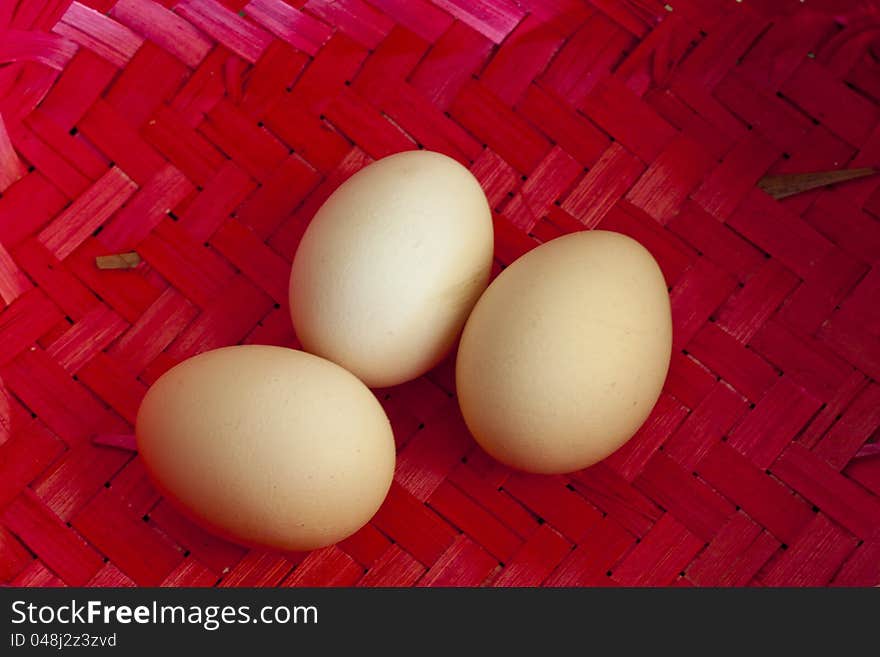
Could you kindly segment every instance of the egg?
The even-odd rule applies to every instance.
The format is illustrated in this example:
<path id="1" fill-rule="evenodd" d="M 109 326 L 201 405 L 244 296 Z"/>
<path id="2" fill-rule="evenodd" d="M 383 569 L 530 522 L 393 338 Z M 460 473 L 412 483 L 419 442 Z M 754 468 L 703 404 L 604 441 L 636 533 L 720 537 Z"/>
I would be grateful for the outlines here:
<path id="1" fill-rule="evenodd" d="M 289 286 L 291 319 L 304 349 L 344 366 L 372 388 L 396 385 L 420 376 L 442 360 L 454 344 L 472 307 L 488 283 L 493 251 L 493 226 L 488 202 L 477 180 L 465 167 L 445 155 L 428 151 L 409 151 L 386 157 L 363 168 L 335 190 L 317 212 L 305 232 L 294 258 Z"/>
<path id="2" fill-rule="evenodd" d="M 389 421 L 377 399 L 355 376 L 333 363 L 304 352 L 280 347 L 249 345 L 222 348 L 197 355 L 168 370 L 147 390 L 136 419 L 137 446 L 144 465 L 160 491 L 196 523 L 239 543 L 289 550 L 307 550 L 335 543 L 354 533 L 373 516 L 389 490 L 395 463 L 395 446 Z"/>
<path id="3" fill-rule="evenodd" d="M 672 328 L 669 297 L 662 273 L 649 252 L 635 240 L 618 233 L 597 230 L 566 235 L 539 246 L 512 263 L 490 285 L 473 310 L 463 331 L 456 364 L 456 387 L 463 418 L 478 443 L 496 459 L 521 470 L 539 473 L 566 473 L 587 467 L 615 451 L 637 431 L 657 401 L 667 373 L 671 354 Z"/>

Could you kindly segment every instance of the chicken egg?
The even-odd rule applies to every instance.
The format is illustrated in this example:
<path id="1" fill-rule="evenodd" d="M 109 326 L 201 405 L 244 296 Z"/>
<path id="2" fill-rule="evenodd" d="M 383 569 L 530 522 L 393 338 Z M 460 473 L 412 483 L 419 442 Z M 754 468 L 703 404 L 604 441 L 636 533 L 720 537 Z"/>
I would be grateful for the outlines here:
<path id="1" fill-rule="evenodd" d="M 149 388 L 137 414 L 136 429 L 139 454 L 158 488 L 190 518 L 214 532 L 238 542 L 287 550 L 308 550 L 341 541 L 364 525 L 378 509 L 390 487 L 395 463 L 395 445 L 390 423 L 376 397 L 353 375 L 332 362 L 304 352 L 279 347 L 250 345 L 220 348 L 190 358 L 167 371 Z"/>
<path id="2" fill-rule="evenodd" d="M 322 205 L 307 228 L 294 258 L 290 282 L 290 309 L 295 331 L 304 349 L 344 366 L 372 388 L 396 385 L 420 376 L 439 362 L 452 348 L 472 307 L 488 283 L 493 251 L 493 226 L 487 200 L 477 180 L 465 167 L 445 155 L 428 151 L 410 151 L 389 156 L 367 166 L 341 185 Z"/>
<path id="3" fill-rule="evenodd" d="M 628 440 L 646 419 L 657 400 L 666 376 L 671 354 L 672 328 L 669 295 L 662 273 L 650 253 L 636 241 L 619 233 L 596 230 L 567 235 L 547 242 L 516 260 L 493 281 L 472 311 L 463 332 L 456 362 L 456 386 L 463 417 L 476 440 L 491 456 L 515 468 L 538 473 L 565 473 L 585 468 L 610 454 Z"/>

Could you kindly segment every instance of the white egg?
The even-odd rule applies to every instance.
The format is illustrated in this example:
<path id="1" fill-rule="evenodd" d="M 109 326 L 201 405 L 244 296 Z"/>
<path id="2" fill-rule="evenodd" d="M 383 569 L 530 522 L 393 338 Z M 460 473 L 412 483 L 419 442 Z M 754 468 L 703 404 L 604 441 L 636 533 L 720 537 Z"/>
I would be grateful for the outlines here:
<path id="1" fill-rule="evenodd" d="M 490 209 L 479 183 L 467 169 L 449 157 L 429 151 L 410 151 L 386 157 L 364 168 L 339 187 L 321 207 L 306 230 L 294 259 L 290 283 L 290 307 L 294 327 L 304 349 L 343 365 L 371 387 L 395 385 L 420 376 L 442 360 L 454 344 L 473 305 L 488 283 L 493 251 L 493 230 Z"/>

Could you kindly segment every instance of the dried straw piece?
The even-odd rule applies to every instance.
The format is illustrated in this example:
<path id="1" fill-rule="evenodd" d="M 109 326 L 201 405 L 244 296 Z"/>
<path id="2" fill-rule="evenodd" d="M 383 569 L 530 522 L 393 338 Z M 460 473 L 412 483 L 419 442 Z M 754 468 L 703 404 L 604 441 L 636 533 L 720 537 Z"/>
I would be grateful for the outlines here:
<path id="1" fill-rule="evenodd" d="M 97 268 L 102 270 L 113 269 L 132 269 L 138 266 L 141 262 L 141 258 L 137 252 L 128 252 L 126 253 L 98 256 L 95 259 Z"/>
<path id="2" fill-rule="evenodd" d="M 766 176 L 758 182 L 758 187 L 776 199 L 780 199 L 812 189 L 874 174 L 876 170 L 872 168 L 860 168 L 856 169 L 850 169 L 792 174 L 785 174 Z"/>

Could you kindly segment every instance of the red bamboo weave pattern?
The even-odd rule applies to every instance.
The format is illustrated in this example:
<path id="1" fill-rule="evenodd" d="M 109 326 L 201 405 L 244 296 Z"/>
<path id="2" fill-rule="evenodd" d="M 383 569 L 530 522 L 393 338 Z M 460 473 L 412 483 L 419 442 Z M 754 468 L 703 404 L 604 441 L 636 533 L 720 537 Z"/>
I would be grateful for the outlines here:
<path id="1" fill-rule="evenodd" d="M 39 585 L 382 585 L 873 585 L 880 581 L 880 178 L 869 177 L 775 201 L 755 185 L 764 174 L 880 166 L 880 6 L 875 2 L 760 0 L 143 0 L 0 0 L 0 465 L 0 583 Z M 565 477 L 525 476 L 500 467 L 474 446 L 456 409 L 450 362 L 411 384 L 378 392 L 395 428 L 399 451 L 395 482 L 383 508 L 367 527 L 339 545 L 301 555 L 246 550 L 208 535 L 182 518 L 150 485 L 136 454 L 112 445 L 131 432 L 138 404 L 149 384 L 175 363 L 203 350 L 242 342 L 296 346 L 285 300 L 289 263 L 308 220 L 334 187 L 372 159 L 419 146 L 448 153 L 472 169 L 494 207 L 498 266 L 562 233 L 598 227 L 633 235 L 655 254 L 671 289 L 676 345 L 666 388 L 649 420 L 630 443 L 596 467 Z M 134 268 L 98 269 L 95 257 L 134 252 L 141 258 Z"/>

